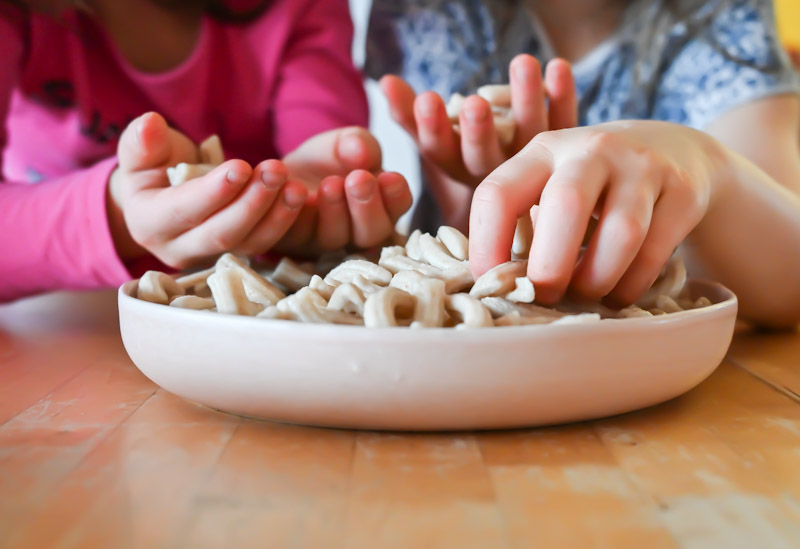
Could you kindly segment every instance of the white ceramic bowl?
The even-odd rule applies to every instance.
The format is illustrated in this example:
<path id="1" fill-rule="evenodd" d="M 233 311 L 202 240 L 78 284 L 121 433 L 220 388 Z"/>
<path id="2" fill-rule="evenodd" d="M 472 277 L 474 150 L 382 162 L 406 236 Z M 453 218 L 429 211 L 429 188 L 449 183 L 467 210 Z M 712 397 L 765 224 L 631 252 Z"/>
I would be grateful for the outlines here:
<path id="1" fill-rule="evenodd" d="M 692 294 L 710 297 L 713 306 L 663 316 L 602 321 L 588 324 L 507 327 L 471 330 L 386 328 L 370 329 L 360 327 L 304 324 L 173 308 L 134 299 L 136 281 L 130 281 L 119 290 L 120 329 L 125 348 L 139 369 L 161 387 L 185 398 L 226 412 L 284 422 L 351 428 L 398 430 L 451 430 L 524 427 L 589 419 L 631 411 L 676 397 L 702 382 L 722 361 L 732 337 L 738 301 L 730 291 L 715 283 L 691 281 Z"/>

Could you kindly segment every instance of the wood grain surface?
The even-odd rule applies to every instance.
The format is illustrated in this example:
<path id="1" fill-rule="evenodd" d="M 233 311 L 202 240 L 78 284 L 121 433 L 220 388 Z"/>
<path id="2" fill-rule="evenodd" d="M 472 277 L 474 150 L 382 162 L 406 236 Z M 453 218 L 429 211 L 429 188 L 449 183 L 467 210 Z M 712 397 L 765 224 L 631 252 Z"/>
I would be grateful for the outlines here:
<path id="1" fill-rule="evenodd" d="M 297 427 L 239 418 L 192 404 L 159 389 L 130 363 L 119 337 L 114 293 L 50 295 L 0 307 L 0 548 L 383 548 L 766 548 L 800 548 L 800 334 L 737 334 L 728 357 L 712 376 L 688 394 L 659 406 L 617 417 L 566 426 L 497 432 L 442 434 L 394 434 Z"/>

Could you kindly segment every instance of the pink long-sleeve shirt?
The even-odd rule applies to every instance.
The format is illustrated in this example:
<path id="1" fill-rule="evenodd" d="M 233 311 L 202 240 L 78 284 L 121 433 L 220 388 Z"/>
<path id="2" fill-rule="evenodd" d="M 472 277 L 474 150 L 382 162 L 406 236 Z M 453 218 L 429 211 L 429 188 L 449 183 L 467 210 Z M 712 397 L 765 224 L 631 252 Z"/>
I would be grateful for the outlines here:
<path id="1" fill-rule="evenodd" d="M 108 179 L 116 164 L 115 152 L 119 135 L 131 120 L 147 111 L 158 111 L 174 126 L 198 142 L 214 132 L 220 135 L 227 156 L 253 162 L 282 156 L 316 133 L 337 127 L 367 124 L 367 106 L 361 78 L 352 64 L 350 54 L 352 28 L 346 0 L 275 0 L 259 18 L 243 25 L 226 24 L 204 16 L 197 45 L 189 57 L 176 68 L 159 74 L 142 73 L 127 62 L 101 27 L 88 16 L 75 10 L 58 19 L 26 14 L 0 1 L 0 121 L 3 180 L 0 184 L 0 302 L 53 289 L 82 289 L 120 285 L 139 269 L 122 263 L 113 246 L 106 215 L 106 190 Z"/>

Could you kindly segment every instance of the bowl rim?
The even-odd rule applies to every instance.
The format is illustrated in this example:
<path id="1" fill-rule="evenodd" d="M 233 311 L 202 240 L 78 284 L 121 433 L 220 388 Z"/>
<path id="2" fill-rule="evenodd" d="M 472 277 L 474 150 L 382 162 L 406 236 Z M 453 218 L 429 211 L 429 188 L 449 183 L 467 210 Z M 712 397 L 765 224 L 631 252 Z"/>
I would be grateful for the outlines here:
<path id="1" fill-rule="evenodd" d="M 277 331 L 301 332 L 306 335 L 355 336 L 385 335 L 390 334 L 394 337 L 403 337 L 410 333 L 415 340 L 427 337 L 441 338 L 444 333 L 450 337 L 472 339 L 476 333 L 485 334 L 479 337 L 489 337 L 501 339 L 506 336 L 529 335 L 543 335 L 555 332 L 574 332 L 594 331 L 601 327 L 623 329 L 648 328 L 714 316 L 732 308 L 738 311 L 738 300 L 735 294 L 720 283 L 708 280 L 689 278 L 686 283 L 697 286 L 712 288 L 725 299 L 704 307 L 656 316 L 613 319 L 602 319 L 598 322 L 506 326 L 493 329 L 456 329 L 448 327 L 439 327 L 419 329 L 401 329 L 409 327 L 386 327 L 366 329 L 362 326 L 347 325 L 300 323 L 288 320 L 259 318 L 241 315 L 215 315 L 215 322 L 223 322 L 232 327 L 238 326 L 251 328 L 257 326 Z M 144 311 L 169 315 L 176 320 L 197 321 L 207 317 L 210 311 L 186 309 L 149 302 L 133 297 L 133 292 L 138 283 L 136 278 L 125 283 L 118 290 L 118 302 L 120 315 L 124 305 L 137 307 Z"/>

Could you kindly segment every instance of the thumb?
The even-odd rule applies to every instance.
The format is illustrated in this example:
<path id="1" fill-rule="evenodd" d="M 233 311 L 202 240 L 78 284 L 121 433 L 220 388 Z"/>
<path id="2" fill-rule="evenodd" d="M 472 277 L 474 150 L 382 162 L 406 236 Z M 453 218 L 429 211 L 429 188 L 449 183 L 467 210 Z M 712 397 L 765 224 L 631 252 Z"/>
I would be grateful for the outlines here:
<path id="1" fill-rule="evenodd" d="M 169 128 L 164 118 L 155 112 L 149 112 L 139 117 L 129 124 L 121 135 L 117 150 L 118 161 L 121 171 L 135 171 L 151 169 L 163 166 L 170 158 L 172 154 Z"/>
<path id="2" fill-rule="evenodd" d="M 347 172 L 361 169 L 373 172 L 381 169 L 382 163 L 382 155 L 380 145 L 374 136 L 364 128 L 358 127 L 350 127 L 338 131 L 336 142 L 335 153 L 341 164 Z"/>
<path id="3" fill-rule="evenodd" d="M 139 117 L 129 124 L 122 134 L 118 146 L 117 153 L 120 169 L 127 171 L 134 171 L 150 169 L 160 166 L 170 158 L 170 148 L 168 136 L 168 125 L 162 116 L 151 111 Z"/>

